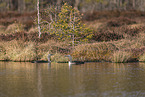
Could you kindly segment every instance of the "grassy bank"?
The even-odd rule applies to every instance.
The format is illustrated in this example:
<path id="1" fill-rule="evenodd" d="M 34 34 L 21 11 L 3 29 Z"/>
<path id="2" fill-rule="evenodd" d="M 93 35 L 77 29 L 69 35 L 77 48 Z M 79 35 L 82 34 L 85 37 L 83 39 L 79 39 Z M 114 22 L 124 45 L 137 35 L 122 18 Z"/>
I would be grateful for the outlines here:
<path id="1" fill-rule="evenodd" d="M 21 40 L 13 40 L 4 42 L 0 42 L 0 60 L 17 61 L 29 61 L 41 59 L 42 60 L 47 60 L 47 56 L 49 53 L 53 53 L 55 55 L 53 56 L 52 57 L 52 61 L 56 62 L 67 61 L 67 58 L 64 57 L 64 55 L 70 54 L 73 56 L 74 60 L 89 61 L 100 61 L 119 62 L 126 62 L 141 61 L 145 61 L 144 57 L 145 55 L 144 50 L 145 52 L 145 45 L 141 44 L 143 45 L 139 44 L 144 41 L 145 41 L 145 37 L 144 39 L 139 38 L 133 41 L 126 40 L 122 40 L 110 42 L 103 42 L 89 43 L 77 45 L 72 51 L 71 46 L 68 45 L 67 42 L 59 42 L 52 40 L 48 40 L 47 42 L 43 43 L 36 44 L 35 42 L 25 42 Z M 134 42 L 138 40 L 141 40 L 137 42 L 139 43 Z"/>
<path id="2" fill-rule="evenodd" d="M 131 15 L 130 16 L 128 12 L 128 17 L 122 13 L 122 15 L 121 16 L 115 15 L 117 13 L 114 13 L 114 16 L 107 17 L 97 18 L 97 16 L 93 18 L 84 20 L 83 21 L 89 28 L 93 29 L 93 37 L 86 43 L 82 43 L 84 42 L 77 44 L 73 49 L 72 47 L 68 41 L 60 41 L 56 39 L 56 36 L 52 35 L 50 35 L 46 32 L 42 33 L 41 38 L 38 38 L 37 27 L 35 27 L 33 23 L 29 21 L 29 22 L 25 24 L 22 18 L 23 17 L 24 19 L 24 15 L 21 15 L 19 19 L 23 22 L 14 22 L 14 21 L 10 23 L 10 20 L 5 22 L 0 19 L 0 60 L 15 61 L 24 61 L 43 60 L 47 60 L 47 55 L 50 53 L 54 54 L 54 56 L 52 56 L 52 61 L 55 62 L 63 62 L 69 60 L 63 55 L 67 55 L 69 54 L 73 56 L 73 60 L 90 61 L 99 61 L 120 62 L 128 62 L 145 61 L 145 19 L 143 18 L 144 14 L 140 15 L 139 14 L 132 18 Z M 27 27 L 30 22 L 31 26 Z M 28 19 L 28 14 L 26 16 Z"/>

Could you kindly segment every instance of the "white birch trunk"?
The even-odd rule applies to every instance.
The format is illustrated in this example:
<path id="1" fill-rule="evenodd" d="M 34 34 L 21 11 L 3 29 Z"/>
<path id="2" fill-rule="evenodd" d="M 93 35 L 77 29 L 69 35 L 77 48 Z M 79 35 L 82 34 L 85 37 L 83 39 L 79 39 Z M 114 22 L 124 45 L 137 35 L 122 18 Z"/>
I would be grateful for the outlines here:
<path id="1" fill-rule="evenodd" d="M 41 33 L 40 22 L 40 18 L 39 5 L 39 0 L 37 0 L 37 13 L 38 23 L 38 27 L 39 39 L 41 37 Z"/>

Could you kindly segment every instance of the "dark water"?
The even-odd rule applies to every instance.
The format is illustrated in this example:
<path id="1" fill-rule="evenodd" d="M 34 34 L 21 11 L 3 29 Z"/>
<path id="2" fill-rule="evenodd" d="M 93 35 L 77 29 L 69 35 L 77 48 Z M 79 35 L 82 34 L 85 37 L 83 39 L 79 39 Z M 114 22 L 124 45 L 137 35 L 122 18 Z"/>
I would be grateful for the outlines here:
<path id="1" fill-rule="evenodd" d="M 145 63 L 129 63 L 125 64 L 107 63 L 88 63 L 78 66 L 72 65 L 74 66 L 69 67 L 68 64 L 61 64 L 53 63 L 50 65 L 46 63 L 42 64 L 23 63 L 11 62 L 0 62 L 0 97 L 145 97 Z"/>

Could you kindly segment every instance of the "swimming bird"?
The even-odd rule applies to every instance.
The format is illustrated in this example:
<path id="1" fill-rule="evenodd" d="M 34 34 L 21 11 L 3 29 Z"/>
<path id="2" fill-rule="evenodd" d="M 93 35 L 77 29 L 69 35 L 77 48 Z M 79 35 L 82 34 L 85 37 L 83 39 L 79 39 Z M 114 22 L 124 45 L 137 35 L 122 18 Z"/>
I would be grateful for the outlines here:
<path id="1" fill-rule="evenodd" d="M 77 65 L 84 64 L 84 62 L 80 61 L 72 61 L 72 57 L 73 56 L 69 55 L 64 56 L 69 58 L 69 63 L 68 61 L 69 65 Z"/>
<path id="2" fill-rule="evenodd" d="M 33 61 L 31 62 L 34 63 L 51 63 L 51 56 L 54 54 L 48 54 L 47 59 L 48 57 L 48 61 L 41 60 Z"/>

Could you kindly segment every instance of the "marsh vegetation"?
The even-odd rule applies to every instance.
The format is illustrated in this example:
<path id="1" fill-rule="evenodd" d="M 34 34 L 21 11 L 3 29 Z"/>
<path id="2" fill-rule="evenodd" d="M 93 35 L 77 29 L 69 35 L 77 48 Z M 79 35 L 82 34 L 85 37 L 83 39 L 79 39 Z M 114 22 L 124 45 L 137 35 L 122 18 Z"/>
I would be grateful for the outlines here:
<path id="1" fill-rule="evenodd" d="M 36 13 L 21 13 L 13 12 L 1 13 L 0 16 L 0 60 L 9 61 L 31 61 L 40 59 L 47 60 L 47 56 L 49 53 L 53 53 L 52 60 L 54 62 L 67 61 L 67 59 L 63 56 L 69 54 L 73 56 L 73 60 L 86 61 L 98 61 L 121 62 L 128 62 L 145 61 L 145 21 L 144 16 L 145 18 L 145 13 L 140 11 L 104 11 L 100 12 L 95 12 L 91 15 L 86 13 L 87 19 L 81 19 L 80 21 L 83 25 L 85 24 L 84 28 L 74 30 L 74 28 L 70 31 L 66 25 L 67 20 L 62 26 L 63 28 L 67 27 L 67 31 L 72 33 L 65 32 L 66 38 L 61 37 L 65 35 L 59 33 L 60 28 L 56 30 L 58 33 L 52 33 L 48 30 L 42 31 L 40 39 L 38 36 L 38 32 L 37 25 L 33 22 L 36 17 Z M 78 35 L 74 45 L 68 36 L 73 33 Z M 85 29 L 86 31 L 82 33 L 77 34 L 81 29 Z M 86 38 L 85 35 L 89 35 L 89 38 Z M 58 28 L 59 24 L 53 23 L 56 24 Z M 44 27 L 47 25 L 43 25 L 42 28 Z M 64 32 L 65 28 L 61 31 Z M 60 19 L 59 22 L 63 22 Z M 81 35 L 84 38 L 80 38 Z"/>

